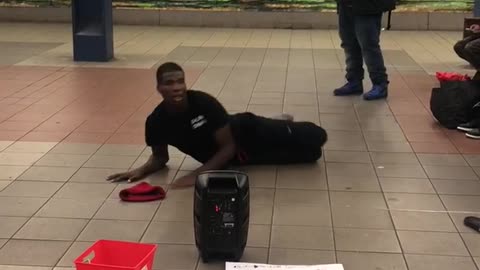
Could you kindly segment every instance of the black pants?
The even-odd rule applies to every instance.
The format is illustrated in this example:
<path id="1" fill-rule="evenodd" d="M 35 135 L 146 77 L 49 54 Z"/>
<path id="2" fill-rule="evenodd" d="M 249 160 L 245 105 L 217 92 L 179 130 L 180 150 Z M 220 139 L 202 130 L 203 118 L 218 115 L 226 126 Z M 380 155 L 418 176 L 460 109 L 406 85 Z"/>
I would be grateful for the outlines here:
<path id="1" fill-rule="evenodd" d="M 380 45 L 381 24 L 382 20 L 382 13 L 370 15 L 355 15 L 353 9 L 347 6 L 340 1 L 338 5 L 339 27 L 339 35 L 341 39 L 341 46 L 344 50 L 346 65 L 346 79 L 350 82 L 361 82 L 364 78 L 364 74 L 363 63 L 365 62 L 371 80 L 374 85 L 386 86 L 389 82 L 382 51 Z"/>
<path id="2" fill-rule="evenodd" d="M 479 69 L 480 67 L 480 34 L 474 34 L 458 42 L 454 45 L 454 49 L 458 56 L 470 63 L 474 68 Z"/>
<path id="3" fill-rule="evenodd" d="M 239 154 L 235 163 L 239 165 L 264 165 L 308 163 L 317 161 L 322 155 L 322 148 L 327 140 L 327 134 L 324 129 L 310 122 L 295 122 L 284 120 L 279 120 L 258 116 L 251 113 L 240 113 L 232 116 L 231 125 L 234 138 L 236 142 Z"/>

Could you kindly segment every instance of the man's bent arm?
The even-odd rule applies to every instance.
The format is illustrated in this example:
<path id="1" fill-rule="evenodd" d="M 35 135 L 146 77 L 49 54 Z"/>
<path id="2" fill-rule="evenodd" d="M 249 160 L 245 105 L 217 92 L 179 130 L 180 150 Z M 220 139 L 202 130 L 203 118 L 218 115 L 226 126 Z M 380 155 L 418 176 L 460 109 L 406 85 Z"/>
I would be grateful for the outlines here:
<path id="1" fill-rule="evenodd" d="M 230 162 L 235 155 L 236 151 L 236 146 L 232 135 L 230 126 L 226 125 L 215 132 L 215 138 L 219 147 L 219 149 L 213 157 L 200 167 L 196 169 L 192 174 L 197 175 L 204 171 L 221 169 L 229 162 Z"/>
<path id="2" fill-rule="evenodd" d="M 123 181 L 128 180 L 129 182 L 133 182 L 141 179 L 151 174 L 164 168 L 169 159 L 168 150 L 167 145 L 163 145 L 161 146 L 156 146 L 152 147 L 152 154 L 149 158 L 146 163 L 139 167 L 133 170 L 127 172 L 111 175 L 106 179 L 113 182 Z"/>

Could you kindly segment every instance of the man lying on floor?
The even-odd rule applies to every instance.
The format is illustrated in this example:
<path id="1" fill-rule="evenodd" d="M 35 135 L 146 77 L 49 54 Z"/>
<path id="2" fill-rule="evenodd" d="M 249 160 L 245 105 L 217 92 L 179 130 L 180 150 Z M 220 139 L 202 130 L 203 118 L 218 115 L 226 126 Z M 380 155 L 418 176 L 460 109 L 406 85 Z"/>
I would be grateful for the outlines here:
<path id="1" fill-rule="evenodd" d="M 109 176 L 108 180 L 114 182 L 125 180 L 131 182 L 139 180 L 165 167 L 169 159 L 168 145 L 174 146 L 184 153 L 204 164 L 193 172 L 176 180 L 173 185 L 177 187 L 193 185 L 198 174 L 204 171 L 222 169 L 234 165 L 254 165 L 307 163 L 314 162 L 322 156 L 322 147 L 327 140 L 327 135 L 324 129 L 310 122 L 294 122 L 293 117 L 286 115 L 276 118 L 269 118 L 258 116 L 248 112 L 229 115 L 225 109 L 214 97 L 201 91 L 187 90 L 185 80 L 184 70 L 178 65 L 170 62 L 160 66 L 157 71 L 157 89 L 164 99 L 149 116 L 146 121 L 146 143 L 152 150 L 152 155 L 144 165 L 130 171 Z"/>

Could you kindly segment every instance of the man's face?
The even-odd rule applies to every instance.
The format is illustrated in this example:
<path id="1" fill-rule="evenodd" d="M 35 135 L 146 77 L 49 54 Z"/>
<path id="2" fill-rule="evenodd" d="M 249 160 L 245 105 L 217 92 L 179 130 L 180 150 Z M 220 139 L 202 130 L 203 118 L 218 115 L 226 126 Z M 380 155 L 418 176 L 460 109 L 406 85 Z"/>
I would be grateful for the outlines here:
<path id="1" fill-rule="evenodd" d="M 175 71 L 171 72 L 165 72 L 163 75 L 162 81 L 157 87 L 164 100 L 168 103 L 174 105 L 178 105 L 183 104 L 186 100 L 186 90 L 185 77 L 183 71 Z"/>

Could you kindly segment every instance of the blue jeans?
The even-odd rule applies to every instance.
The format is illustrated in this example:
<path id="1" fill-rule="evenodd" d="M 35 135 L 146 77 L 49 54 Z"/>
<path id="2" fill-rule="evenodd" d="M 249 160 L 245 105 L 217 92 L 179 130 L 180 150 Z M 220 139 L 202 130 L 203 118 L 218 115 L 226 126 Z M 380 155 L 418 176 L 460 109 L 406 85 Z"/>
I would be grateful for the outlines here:
<path id="1" fill-rule="evenodd" d="M 346 80 L 357 82 L 364 80 L 363 59 L 368 69 L 369 75 L 374 85 L 388 85 L 388 77 L 380 45 L 380 39 L 382 14 L 354 16 L 352 8 L 339 4 L 338 8 L 339 16 L 339 33 L 341 40 L 341 46 L 344 50 L 346 59 Z"/>

